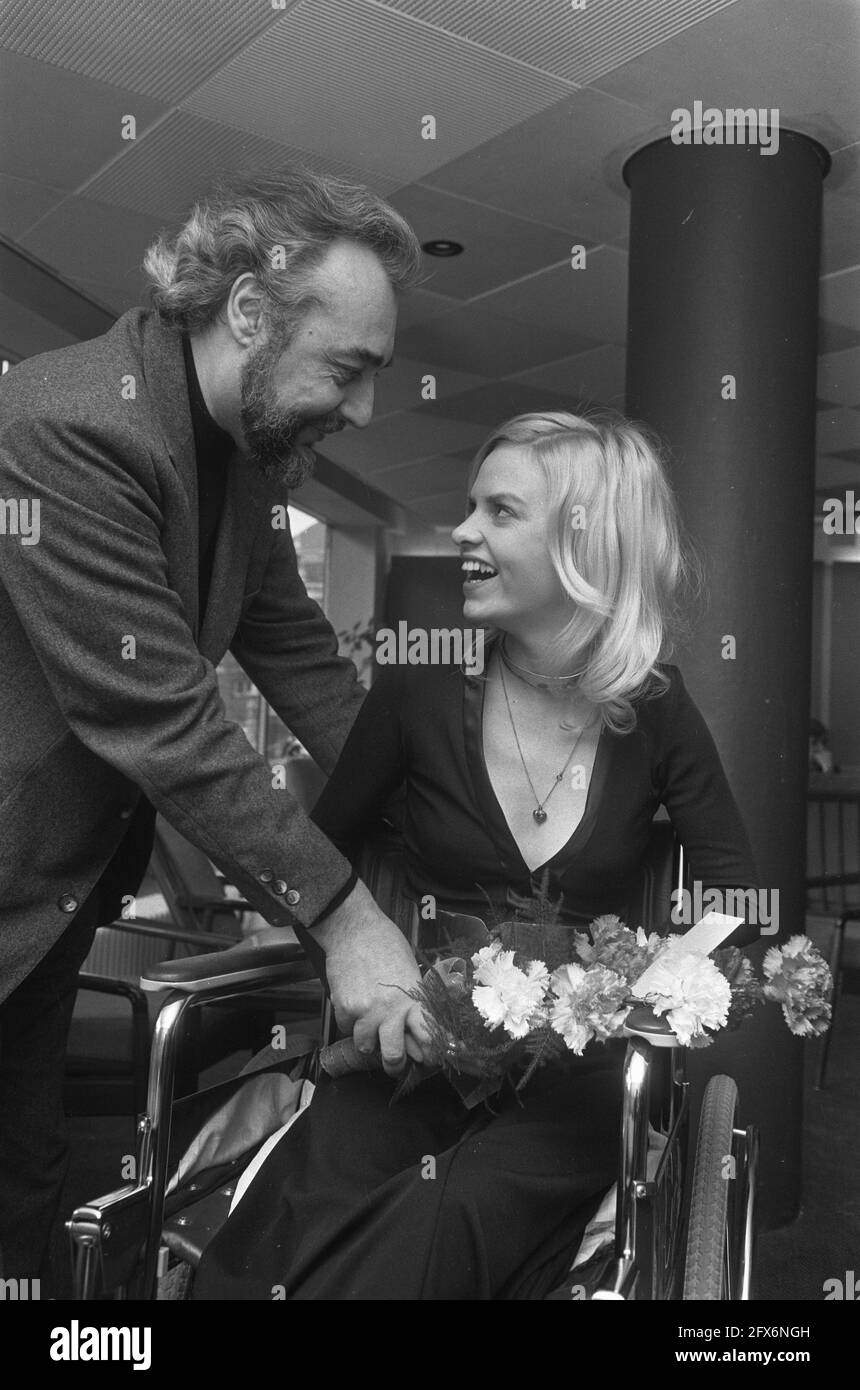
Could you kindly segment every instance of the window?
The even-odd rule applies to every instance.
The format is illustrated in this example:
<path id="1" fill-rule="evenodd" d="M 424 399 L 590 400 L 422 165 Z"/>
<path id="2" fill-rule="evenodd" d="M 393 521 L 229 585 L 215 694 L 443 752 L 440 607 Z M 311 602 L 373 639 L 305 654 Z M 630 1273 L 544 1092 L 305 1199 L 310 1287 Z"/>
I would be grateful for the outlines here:
<path id="1" fill-rule="evenodd" d="M 304 752 L 301 744 L 267 703 L 229 651 L 218 667 L 219 687 L 228 718 L 239 724 L 252 744 L 271 764 L 283 762 Z M 291 505 L 289 509 L 290 528 L 296 550 L 299 573 L 311 598 L 324 608 L 328 534 L 327 524 Z"/>

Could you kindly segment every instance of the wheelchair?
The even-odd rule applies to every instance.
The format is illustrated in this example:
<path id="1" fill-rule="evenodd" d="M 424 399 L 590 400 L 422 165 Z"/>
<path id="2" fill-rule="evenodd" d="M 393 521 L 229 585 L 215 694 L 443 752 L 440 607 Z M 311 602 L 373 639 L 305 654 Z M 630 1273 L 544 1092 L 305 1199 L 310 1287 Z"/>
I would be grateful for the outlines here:
<path id="1" fill-rule="evenodd" d="M 66 1226 L 71 1245 L 75 1297 L 80 1300 L 109 1299 L 165 1300 L 187 1297 L 203 1249 L 226 1219 L 242 1175 L 255 1156 L 268 1151 L 294 1119 L 319 1071 L 320 1044 L 333 1038 L 333 1020 L 326 1004 L 318 1032 L 298 1035 L 283 1028 L 277 1039 L 234 1077 L 192 1095 L 174 1098 L 175 1083 L 189 1015 L 203 1006 L 304 983 L 316 973 L 300 946 L 274 944 L 167 962 L 151 970 L 142 987 L 170 991 L 158 1016 L 153 1040 L 146 1109 L 139 1121 L 135 1176 L 128 1183 L 76 1209 Z M 690 1143 L 690 1102 L 684 1051 L 668 1025 L 642 1005 L 628 1015 L 617 1182 L 591 1220 L 563 1285 L 550 1298 L 632 1301 L 667 1300 L 748 1300 L 752 1295 L 758 1141 L 756 1128 L 739 1126 L 737 1086 L 729 1076 L 713 1076 L 704 1092 L 695 1147 Z M 643 867 L 640 911 L 632 918 L 650 930 L 666 924 L 670 889 L 683 882 L 683 855 L 667 822 L 655 822 Z M 359 870 L 379 903 L 393 920 L 405 921 L 398 851 L 389 844 L 366 855 Z M 460 940 L 473 920 L 439 912 L 437 928 Z"/>

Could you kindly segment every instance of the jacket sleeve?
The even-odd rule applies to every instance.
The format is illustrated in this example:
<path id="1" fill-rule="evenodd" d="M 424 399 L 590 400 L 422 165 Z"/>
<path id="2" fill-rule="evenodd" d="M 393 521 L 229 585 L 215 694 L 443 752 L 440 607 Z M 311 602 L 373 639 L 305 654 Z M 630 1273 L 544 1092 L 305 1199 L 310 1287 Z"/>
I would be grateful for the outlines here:
<path id="1" fill-rule="evenodd" d="M 318 605 L 309 598 L 299 575 L 293 542 L 288 530 L 277 532 L 261 587 L 244 614 L 230 650 L 275 711 L 326 773 L 332 770 L 365 696 L 352 661 L 338 656 L 336 635 Z"/>
<path id="2" fill-rule="evenodd" d="M 225 713 L 213 667 L 199 652 L 178 594 L 172 587 L 161 536 L 164 520 L 155 468 L 144 444 L 108 421 L 61 423 L 30 412 L 7 421 L 0 434 L 0 494 L 39 500 L 41 516 L 38 544 L 0 544 L 0 574 L 55 700 L 71 731 L 86 747 L 137 784 L 155 807 L 185 836 L 209 855 L 271 923 L 310 926 L 349 880 L 350 865 L 284 790 L 272 786 L 271 770 Z M 311 708 L 315 681 L 321 703 L 332 712 L 338 700 L 347 697 L 347 712 L 339 714 L 323 751 L 329 763 L 354 701 L 321 620 L 300 605 L 296 650 L 286 643 L 286 605 L 296 597 L 294 583 L 283 600 L 268 600 L 269 629 L 277 633 L 264 660 L 270 670 L 276 660 L 298 660 L 302 707 Z M 333 694 L 325 688 L 333 672 L 340 682 Z"/>
<path id="3" fill-rule="evenodd" d="M 671 689 L 657 702 L 661 707 L 656 771 L 657 789 L 685 851 L 692 880 L 700 882 L 703 894 L 710 888 L 744 890 L 757 887 L 757 873 L 745 826 L 725 773 L 716 745 L 702 714 L 691 697 L 677 668 L 670 667 Z M 728 939 L 731 945 L 748 945 L 758 938 L 757 926 L 748 923 Z"/>

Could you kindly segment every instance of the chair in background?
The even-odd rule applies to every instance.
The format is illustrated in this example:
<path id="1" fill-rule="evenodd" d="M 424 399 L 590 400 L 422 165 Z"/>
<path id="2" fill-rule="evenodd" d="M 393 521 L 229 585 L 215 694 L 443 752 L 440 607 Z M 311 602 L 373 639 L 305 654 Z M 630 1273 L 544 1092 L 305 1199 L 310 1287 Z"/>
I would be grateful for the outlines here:
<path id="1" fill-rule="evenodd" d="M 69 1115 L 137 1115 L 144 1109 L 151 1033 L 162 997 L 142 992 L 137 982 L 157 963 L 222 950 L 240 943 L 249 914 L 257 915 L 252 905 L 232 892 L 206 856 L 159 816 L 150 868 L 160 893 L 137 900 L 133 915 L 100 928 L 78 978 L 79 989 L 67 1053 L 64 1101 Z M 322 992 L 318 982 L 306 981 L 288 989 L 257 996 L 250 1008 L 240 1001 L 205 1020 L 199 1010 L 188 1019 L 196 1035 L 182 1051 L 193 1062 L 194 1072 L 182 1073 L 180 1087 L 194 1089 L 198 1073 L 234 1050 L 249 1048 L 254 1051 L 268 1039 L 275 1013 L 302 1019 L 318 1017 Z M 285 941 L 294 940 L 287 931 Z"/>
<path id="2" fill-rule="evenodd" d="M 832 930 L 830 965 L 834 983 L 831 1026 L 823 1038 L 816 1087 L 823 1088 L 834 1028 L 842 973 L 846 928 L 850 922 L 860 922 L 860 787 L 849 780 L 814 777 L 808 795 L 807 894 L 806 932 L 824 929 Z"/>

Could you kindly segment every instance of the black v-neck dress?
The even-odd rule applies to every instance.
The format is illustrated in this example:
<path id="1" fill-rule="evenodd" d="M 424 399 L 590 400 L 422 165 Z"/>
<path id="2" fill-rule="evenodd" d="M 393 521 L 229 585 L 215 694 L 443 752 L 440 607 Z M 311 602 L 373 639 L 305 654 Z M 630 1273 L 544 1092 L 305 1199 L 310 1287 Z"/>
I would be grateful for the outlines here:
<path id="1" fill-rule="evenodd" d="M 540 1298 L 562 1280 L 588 1220 L 617 1174 L 622 1044 L 611 1042 L 537 1073 L 519 1101 L 509 1095 L 495 1102 L 497 1110 L 466 1111 L 448 1083 L 436 1078 L 390 1108 L 392 1082 L 381 1074 L 322 1081 L 310 1106 L 268 1157 L 234 1213 L 205 1253 L 195 1280 L 195 1299 L 467 1300 Z M 702 887 L 755 888 L 755 871 L 746 834 L 707 726 L 674 667 L 664 666 L 671 684 L 665 694 L 639 703 L 637 729 L 626 737 L 602 731 L 582 818 L 566 845 L 531 874 L 521 857 L 489 780 L 481 744 L 484 680 L 450 668 L 390 668 L 371 690 L 313 818 L 340 847 L 353 849 L 401 783 L 406 782 L 405 839 L 410 887 L 417 900 L 431 893 L 439 906 L 486 915 L 487 896 L 504 911 L 512 893 L 527 896 L 546 871 L 549 895 L 561 901 L 566 920 L 576 923 L 610 911 L 626 915 L 654 813 L 664 804 Z"/>

